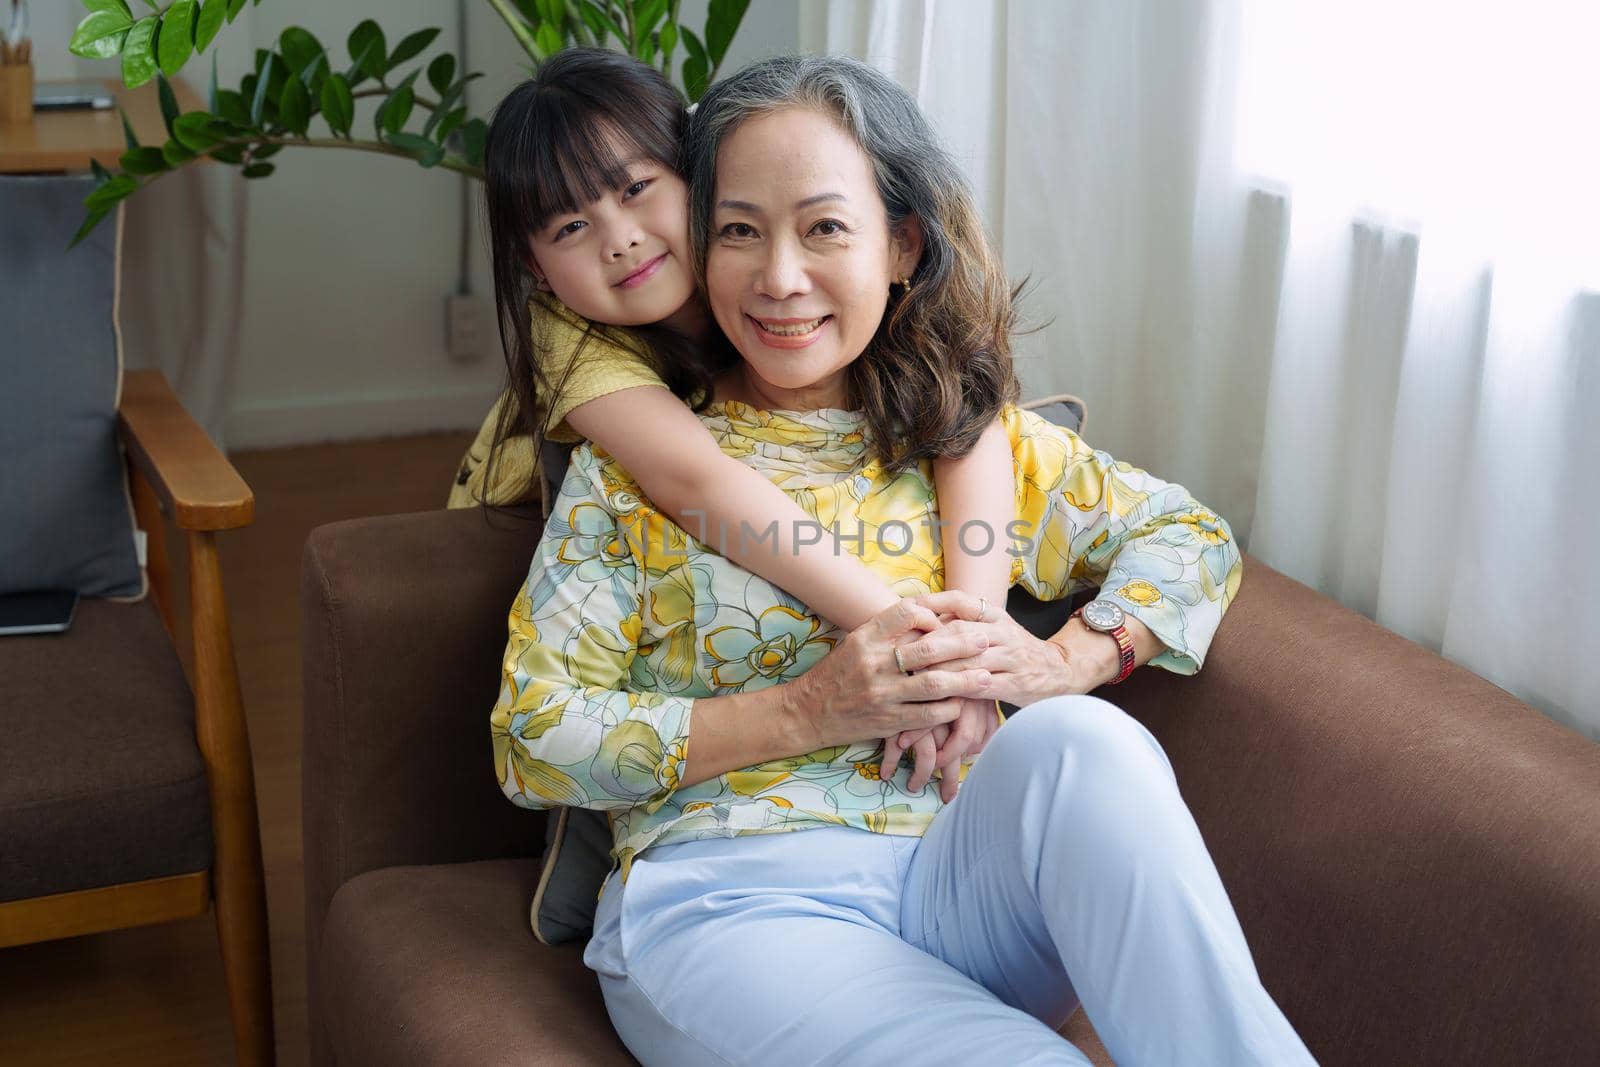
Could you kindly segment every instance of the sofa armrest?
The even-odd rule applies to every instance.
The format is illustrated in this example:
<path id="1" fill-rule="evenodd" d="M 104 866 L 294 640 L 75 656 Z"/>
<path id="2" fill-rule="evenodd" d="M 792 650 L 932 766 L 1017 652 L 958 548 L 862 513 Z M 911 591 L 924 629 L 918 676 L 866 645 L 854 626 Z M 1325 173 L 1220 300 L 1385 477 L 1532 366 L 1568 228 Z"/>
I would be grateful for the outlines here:
<path id="1" fill-rule="evenodd" d="M 536 513 L 465 509 L 359 519 L 317 528 L 307 542 L 302 563 L 303 721 L 303 818 L 308 956 L 312 975 L 327 905 L 341 884 L 364 871 L 403 864 L 446 863 L 539 853 L 544 817 L 515 808 L 500 792 L 494 779 L 489 714 L 495 700 L 508 611 L 538 543 L 542 525 Z"/>
<path id="2" fill-rule="evenodd" d="M 1600 1046 L 1600 1015 L 1593 998 L 1600 985 L 1600 747 L 1554 722 L 1504 691 L 1253 560 L 1247 560 L 1243 585 L 1198 676 L 1186 679 L 1146 669 L 1106 695 L 1145 723 L 1161 741 L 1239 914 L 1263 980 L 1321 1063 L 1440 1063 L 1579 1062 Z"/>

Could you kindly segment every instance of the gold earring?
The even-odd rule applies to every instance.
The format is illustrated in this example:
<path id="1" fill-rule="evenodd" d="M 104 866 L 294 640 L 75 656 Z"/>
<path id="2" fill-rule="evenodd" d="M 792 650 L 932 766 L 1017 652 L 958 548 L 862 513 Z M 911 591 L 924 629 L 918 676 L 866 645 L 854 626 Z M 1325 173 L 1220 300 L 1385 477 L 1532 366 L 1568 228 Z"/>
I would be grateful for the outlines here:
<path id="1" fill-rule="evenodd" d="M 910 293 L 913 287 L 912 279 L 908 276 L 898 280 L 896 284 L 902 286 L 906 294 Z"/>

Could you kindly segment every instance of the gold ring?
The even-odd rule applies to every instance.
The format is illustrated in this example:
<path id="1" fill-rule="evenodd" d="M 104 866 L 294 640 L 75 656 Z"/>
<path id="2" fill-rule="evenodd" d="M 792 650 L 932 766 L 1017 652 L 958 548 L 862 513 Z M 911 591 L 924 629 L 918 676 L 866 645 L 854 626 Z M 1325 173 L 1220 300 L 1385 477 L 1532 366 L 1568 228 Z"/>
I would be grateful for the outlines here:
<path id="1" fill-rule="evenodd" d="M 902 656 L 902 652 L 901 647 L 897 646 L 893 648 L 893 655 L 898 669 L 904 674 L 909 676 L 913 673 L 905 667 Z"/>

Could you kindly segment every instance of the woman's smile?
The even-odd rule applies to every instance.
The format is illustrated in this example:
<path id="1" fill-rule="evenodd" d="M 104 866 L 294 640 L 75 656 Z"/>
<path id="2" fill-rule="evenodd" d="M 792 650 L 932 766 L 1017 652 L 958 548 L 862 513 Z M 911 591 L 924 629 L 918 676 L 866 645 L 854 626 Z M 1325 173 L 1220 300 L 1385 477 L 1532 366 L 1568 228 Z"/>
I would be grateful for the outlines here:
<path id="1" fill-rule="evenodd" d="M 756 326 L 756 336 L 769 347 L 784 349 L 797 349 L 809 346 L 821 337 L 827 324 L 832 321 L 832 315 L 804 319 L 798 318 L 759 318 L 746 314 L 746 318 Z"/>

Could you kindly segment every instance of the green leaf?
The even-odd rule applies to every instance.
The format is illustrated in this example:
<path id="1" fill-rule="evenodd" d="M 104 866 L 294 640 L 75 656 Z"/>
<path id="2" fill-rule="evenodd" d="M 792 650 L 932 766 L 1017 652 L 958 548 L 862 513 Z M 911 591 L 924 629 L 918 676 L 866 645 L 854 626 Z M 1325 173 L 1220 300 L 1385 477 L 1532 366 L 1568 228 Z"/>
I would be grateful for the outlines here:
<path id="1" fill-rule="evenodd" d="M 140 147 L 137 136 L 125 112 L 120 107 L 118 109 L 122 124 L 125 137 L 125 145 L 130 150 Z"/>
<path id="2" fill-rule="evenodd" d="M 132 20 L 131 11 L 124 0 L 83 0 L 84 7 L 91 12 L 103 11 L 108 12 L 120 12 L 131 25 Z"/>
<path id="3" fill-rule="evenodd" d="M 635 55 L 641 52 L 651 33 L 667 11 L 667 0 L 642 0 L 634 7 L 634 37 L 631 43 Z"/>
<path id="4" fill-rule="evenodd" d="M 97 186 L 104 184 L 112 179 L 112 175 L 98 160 L 91 158 L 91 170 L 96 180 Z"/>
<path id="5" fill-rule="evenodd" d="M 689 57 L 708 63 L 708 57 L 704 45 L 691 29 L 683 27 L 681 31 L 684 45 Z"/>
<path id="6" fill-rule="evenodd" d="M 248 107 L 241 93 L 230 90 L 221 90 L 218 95 L 218 103 L 213 113 L 238 127 L 248 128 L 252 125 Z"/>
<path id="7" fill-rule="evenodd" d="M 324 82 L 320 93 L 322 113 L 330 128 L 337 134 L 349 135 L 354 119 L 354 108 L 353 95 L 347 81 L 341 74 L 333 73 Z"/>
<path id="8" fill-rule="evenodd" d="M 212 115 L 202 110 L 183 114 L 173 124 L 173 137 L 183 146 L 197 153 L 205 152 L 225 139 L 225 135 L 213 125 L 215 121 Z"/>
<path id="9" fill-rule="evenodd" d="M 608 11 L 601 8 L 590 0 L 581 0 L 580 13 L 584 21 L 599 38 L 609 34 L 621 42 L 626 42 L 628 38 L 622 27 L 618 24 Z"/>
<path id="10" fill-rule="evenodd" d="M 161 150 L 164 157 L 170 165 L 175 167 L 197 158 L 196 153 L 184 146 L 176 140 L 169 140 L 162 146 Z"/>
<path id="11" fill-rule="evenodd" d="M 324 53 L 324 48 L 311 33 L 297 26 L 290 26 L 283 31 L 279 39 L 279 51 L 285 64 L 288 75 L 299 76 L 310 68 Z"/>
<path id="12" fill-rule="evenodd" d="M 88 236 L 109 213 L 109 209 L 95 211 L 91 210 L 69 244 L 69 249 L 75 246 Z"/>
<path id="13" fill-rule="evenodd" d="M 678 28 L 675 22 L 669 21 L 662 25 L 658 42 L 660 51 L 664 57 L 670 57 L 675 49 L 678 41 Z"/>
<path id="14" fill-rule="evenodd" d="M 250 116 L 251 126 L 261 126 L 267 94 L 271 80 L 270 76 L 275 64 L 275 57 L 268 53 L 263 68 L 258 74 L 254 97 L 251 105 Z"/>
<path id="15" fill-rule="evenodd" d="M 159 42 L 159 62 L 162 72 L 169 78 L 175 76 L 193 52 L 193 24 L 196 11 L 196 0 L 177 0 L 166 12 L 162 20 L 162 29 Z"/>
<path id="16" fill-rule="evenodd" d="M 687 54 L 682 66 L 682 80 L 687 97 L 691 103 L 698 101 L 707 89 L 711 65 L 703 44 L 693 31 L 685 27 L 681 27 L 681 35 Z"/>
<path id="17" fill-rule="evenodd" d="M 245 4 L 245 0 L 228 0 L 227 19 L 229 23 L 233 22 Z"/>
<path id="18" fill-rule="evenodd" d="M 749 0 L 710 0 L 705 31 L 706 50 L 713 66 L 721 63 L 748 7 Z"/>
<path id="19" fill-rule="evenodd" d="M 157 72 L 157 63 L 153 48 L 158 22 L 157 16 L 148 16 L 134 24 L 128 33 L 122 49 L 122 69 L 124 84 L 129 88 L 135 88 L 148 82 Z"/>
<path id="20" fill-rule="evenodd" d="M 380 138 L 385 132 L 394 133 L 402 129 L 409 118 L 414 102 L 413 84 L 422 71 L 418 70 L 411 73 L 385 97 L 374 114 L 374 127 Z"/>
<path id="21" fill-rule="evenodd" d="M 136 178 L 125 175 L 118 175 L 98 187 L 85 198 L 84 205 L 91 211 L 108 209 L 139 188 L 139 183 Z"/>
<path id="22" fill-rule="evenodd" d="M 425 168 L 434 166 L 444 157 L 445 149 L 428 138 L 408 133 L 391 133 L 386 139 L 392 144 L 416 155 L 419 163 Z"/>
<path id="23" fill-rule="evenodd" d="M 410 116 L 414 102 L 414 93 L 409 85 L 403 85 L 388 96 L 380 107 L 377 118 L 379 127 L 382 131 L 392 135 L 403 129 Z"/>
<path id="24" fill-rule="evenodd" d="M 446 142 L 452 133 L 465 120 L 467 112 L 466 108 L 462 107 L 449 112 L 441 122 L 434 134 L 434 139 L 442 144 Z"/>
<path id="25" fill-rule="evenodd" d="M 208 91 L 208 109 L 215 113 L 218 109 L 219 104 L 218 59 L 217 54 L 213 52 L 213 61 Z"/>
<path id="26" fill-rule="evenodd" d="M 248 179 L 264 178 L 270 176 L 275 170 L 275 166 L 270 163 L 263 163 L 257 162 L 245 167 L 242 172 L 243 176 Z"/>
<path id="27" fill-rule="evenodd" d="M 322 87 L 331 71 L 326 54 L 318 57 L 302 74 L 301 79 L 306 85 L 313 101 L 319 101 Z"/>
<path id="28" fill-rule="evenodd" d="M 543 23 L 538 28 L 534 36 L 535 44 L 541 52 L 543 57 L 547 57 L 561 51 L 564 42 L 561 33 L 551 23 Z"/>
<path id="29" fill-rule="evenodd" d="M 110 58 L 122 51 L 130 29 L 135 24 L 127 10 L 101 10 L 91 11 L 78 25 L 69 43 L 69 50 L 72 54 L 86 58 Z"/>
<path id="30" fill-rule="evenodd" d="M 265 160 L 279 153 L 284 146 L 281 144 L 268 144 L 256 147 L 253 153 L 254 160 Z"/>
<path id="31" fill-rule="evenodd" d="M 194 36 L 194 48 L 197 53 L 205 50 L 216 36 L 223 24 L 227 9 L 227 0 L 205 0 L 195 21 Z"/>
<path id="32" fill-rule="evenodd" d="M 703 44 L 692 31 L 685 27 L 681 31 L 687 55 L 682 65 L 682 79 L 686 94 L 691 103 L 698 101 L 707 89 L 710 66 Z"/>
<path id="33" fill-rule="evenodd" d="M 158 80 L 158 95 L 160 108 L 165 126 L 170 134 L 173 129 L 173 124 L 180 114 L 178 102 L 169 82 L 161 76 Z"/>
<path id="34" fill-rule="evenodd" d="M 423 130 L 424 136 L 432 136 L 434 128 L 451 110 L 462 96 L 466 85 L 471 81 L 481 76 L 475 73 L 467 76 L 448 88 L 434 107 L 431 115 Z"/>
<path id="35" fill-rule="evenodd" d="M 480 118 L 473 118 L 465 123 L 460 129 L 463 145 L 463 153 L 469 164 L 479 167 L 483 166 L 485 147 L 488 129 L 487 124 Z"/>
<path id="36" fill-rule="evenodd" d="M 132 175 L 149 175 L 164 172 L 170 168 L 159 148 L 152 146 L 130 149 L 120 157 L 119 164 L 122 170 Z"/>
<path id="37" fill-rule="evenodd" d="M 427 67 L 427 79 L 438 95 L 446 93 L 453 80 L 456 62 L 455 58 L 452 54 L 445 53 L 436 57 Z"/>
<path id="38" fill-rule="evenodd" d="M 279 122 L 294 133 L 304 136 L 309 125 L 311 106 L 309 92 L 303 81 L 296 77 L 291 77 L 286 80 L 279 99 Z"/>
<path id="39" fill-rule="evenodd" d="M 417 56 L 429 46 L 440 33 L 439 28 L 427 28 L 415 32 L 402 39 L 386 62 L 386 68 L 391 69 Z"/>
<path id="40" fill-rule="evenodd" d="M 347 43 L 355 68 L 375 78 L 382 78 L 387 69 L 385 64 L 386 46 L 383 32 L 375 21 L 368 19 L 358 24 L 350 33 Z"/>
<path id="41" fill-rule="evenodd" d="M 210 158 L 217 161 L 236 165 L 242 163 L 246 150 L 246 146 L 239 144 L 233 144 L 214 149 L 208 153 Z"/>

